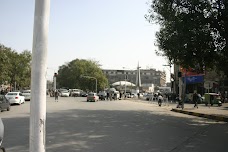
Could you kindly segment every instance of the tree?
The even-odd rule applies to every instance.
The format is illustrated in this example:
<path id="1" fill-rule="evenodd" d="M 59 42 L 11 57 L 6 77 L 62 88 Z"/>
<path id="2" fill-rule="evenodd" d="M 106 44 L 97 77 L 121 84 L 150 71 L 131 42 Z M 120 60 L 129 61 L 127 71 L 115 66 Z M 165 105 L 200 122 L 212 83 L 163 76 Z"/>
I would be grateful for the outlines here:
<path id="1" fill-rule="evenodd" d="M 9 68 L 10 66 L 9 67 L 10 62 L 10 58 L 9 57 L 11 53 L 11 49 L 4 46 L 5 45 L 0 44 L 0 72 L 1 70 L 0 79 L 0 83 L 2 83 L 2 84 L 6 82 L 9 82 L 10 80 L 8 73 Z"/>
<path id="2" fill-rule="evenodd" d="M 22 53 L 18 53 L 10 48 L 0 44 L 0 71 L 1 69 L 0 82 L 2 83 L 6 82 L 6 81 L 10 83 L 10 85 L 14 84 L 16 81 L 17 86 L 21 88 L 30 86 L 31 76 L 31 53 L 27 50 L 23 51 Z"/>
<path id="3" fill-rule="evenodd" d="M 228 1 L 220 0 L 152 0 L 150 4 L 150 8 L 148 14 L 145 16 L 148 21 L 153 23 L 154 22 L 159 23 L 161 27 L 160 31 L 156 33 L 156 43 L 159 49 L 157 52 L 158 55 L 166 56 L 170 61 L 170 62 L 179 64 L 187 68 L 189 67 L 202 69 L 205 65 L 207 69 L 208 68 L 215 68 L 222 71 L 228 76 L 228 68 L 224 68 L 224 64 L 228 65 L 228 50 L 227 46 L 228 36 Z"/>
<path id="4" fill-rule="evenodd" d="M 20 70 L 19 74 L 18 72 L 19 78 L 19 83 L 22 88 L 26 87 L 30 87 L 31 79 L 31 64 L 32 56 L 30 51 L 27 50 L 23 51 L 23 52 L 19 54 L 20 63 L 19 63 L 18 67 Z"/>
<path id="5" fill-rule="evenodd" d="M 95 77 L 97 80 L 97 84 L 98 90 L 102 90 L 107 86 L 108 82 L 107 78 L 105 76 L 99 66 L 98 62 L 90 60 L 79 59 L 75 59 L 70 62 L 65 64 L 65 65 L 60 66 L 58 72 L 57 81 L 59 85 L 59 87 L 78 88 L 82 89 L 83 90 L 94 90 L 95 92 L 95 83 L 96 83 L 94 79 L 84 78 L 83 79 L 82 75 L 86 76 Z"/>

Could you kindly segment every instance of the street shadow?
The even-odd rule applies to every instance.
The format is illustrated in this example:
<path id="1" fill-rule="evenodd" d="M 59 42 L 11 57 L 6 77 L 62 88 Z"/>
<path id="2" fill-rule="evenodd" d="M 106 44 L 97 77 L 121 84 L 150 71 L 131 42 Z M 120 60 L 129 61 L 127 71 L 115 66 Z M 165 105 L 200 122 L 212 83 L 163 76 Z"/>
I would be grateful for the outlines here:
<path id="1" fill-rule="evenodd" d="M 153 152 L 165 152 L 173 150 L 177 146 L 192 137 L 193 135 L 197 137 L 196 132 L 201 133 L 210 124 L 201 120 L 201 122 L 191 118 L 178 118 L 168 114 L 164 114 L 164 110 L 153 112 L 136 110 L 138 111 L 105 110 L 94 110 L 72 109 L 73 110 L 68 110 L 50 113 L 47 113 L 46 128 L 46 151 L 49 152 Z M 29 152 L 29 117 L 19 117 L 17 118 L 4 118 L 3 120 L 5 127 L 5 134 L 3 144 L 9 152 Z M 228 137 L 228 132 L 226 132 L 226 133 Z"/>
<path id="2" fill-rule="evenodd" d="M 220 109 L 224 110 L 228 110 L 228 107 L 223 107 Z"/>

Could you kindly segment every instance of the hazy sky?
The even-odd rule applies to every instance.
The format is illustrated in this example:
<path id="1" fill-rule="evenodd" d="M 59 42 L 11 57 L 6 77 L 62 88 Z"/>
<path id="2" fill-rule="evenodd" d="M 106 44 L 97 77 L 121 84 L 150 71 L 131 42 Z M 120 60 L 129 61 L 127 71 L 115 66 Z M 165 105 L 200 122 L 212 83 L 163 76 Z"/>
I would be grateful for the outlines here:
<path id="1" fill-rule="evenodd" d="M 51 78 L 53 73 L 57 71 L 58 67 L 77 58 L 82 59 L 93 59 L 97 61 L 101 64 L 103 69 L 123 69 L 124 66 L 127 69 L 136 69 L 138 62 L 142 68 L 151 67 L 160 70 L 166 70 L 169 74 L 169 68 L 161 65 L 167 64 L 167 62 L 163 57 L 155 56 L 155 50 L 158 49 L 154 46 L 155 38 L 155 32 L 159 30 L 159 26 L 150 24 L 145 20 L 144 15 L 147 13 L 149 6 L 145 3 L 149 0 L 51 0 L 49 32 L 48 57 L 48 77 Z M 24 50 L 32 50 L 32 44 L 34 16 L 35 0 L 0 0 L 0 43 L 17 51 L 21 52 Z"/>

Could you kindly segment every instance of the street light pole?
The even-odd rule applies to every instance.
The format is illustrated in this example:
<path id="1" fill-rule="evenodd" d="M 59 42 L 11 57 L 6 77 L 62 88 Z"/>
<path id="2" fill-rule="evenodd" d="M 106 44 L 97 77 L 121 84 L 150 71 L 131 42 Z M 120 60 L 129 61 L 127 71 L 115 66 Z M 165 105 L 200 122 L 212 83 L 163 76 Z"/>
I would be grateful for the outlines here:
<path id="1" fill-rule="evenodd" d="M 124 74 L 125 79 L 124 77 L 125 81 L 125 86 L 124 93 L 124 97 L 126 97 L 126 74 Z M 125 69 L 125 67 L 122 68 Z M 125 73 L 125 70 L 124 71 Z"/>
<path id="2" fill-rule="evenodd" d="M 46 124 L 46 79 L 47 61 L 48 27 L 49 23 L 50 5 L 50 0 L 36 0 L 35 3 L 34 25 L 33 34 L 33 46 L 32 51 L 31 86 L 31 95 L 32 97 L 30 107 L 30 128 L 29 149 L 30 152 L 45 152 Z"/>
<path id="3" fill-rule="evenodd" d="M 171 64 L 168 65 L 162 65 L 165 66 L 169 66 L 170 68 L 169 72 L 170 70 L 170 86 L 172 81 L 171 76 L 171 66 L 172 68 Z M 172 86 L 171 88 L 171 93 L 172 91 Z"/>
<path id="4" fill-rule="evenodd" d="M 97 79 L 95 77 L 96 83 L 96 94 L 97 92 Z"/>
<path id="5" fill-rule="evenodd" d="M 95 79 L 96 83 L 95 86 L 96 84 L 95 88 L 96 86 L 95 90 L 96 88 L 96 94 L 97 92 L 97 78 L 91 76 L 87 76 L 81 75 L 81 77 L 82 77 L 88 78 Z"/>

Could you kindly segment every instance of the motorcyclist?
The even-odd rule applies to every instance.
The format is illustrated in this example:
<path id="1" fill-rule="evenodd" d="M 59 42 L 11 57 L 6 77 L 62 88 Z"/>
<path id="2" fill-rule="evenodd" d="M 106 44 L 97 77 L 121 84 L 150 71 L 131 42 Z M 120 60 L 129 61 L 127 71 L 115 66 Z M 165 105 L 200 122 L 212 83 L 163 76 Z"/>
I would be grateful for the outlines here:
<path id="1" fill-rule="evenodd" d="M 163 101 L 163 97 L 159 92 L 158 97 L 158 104 L 160 107 Z"/>

